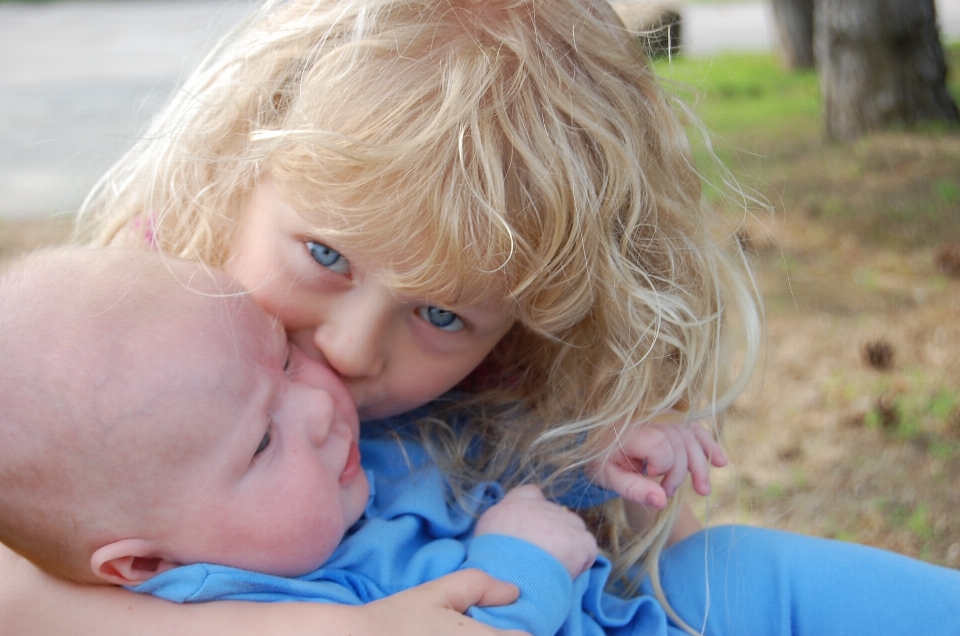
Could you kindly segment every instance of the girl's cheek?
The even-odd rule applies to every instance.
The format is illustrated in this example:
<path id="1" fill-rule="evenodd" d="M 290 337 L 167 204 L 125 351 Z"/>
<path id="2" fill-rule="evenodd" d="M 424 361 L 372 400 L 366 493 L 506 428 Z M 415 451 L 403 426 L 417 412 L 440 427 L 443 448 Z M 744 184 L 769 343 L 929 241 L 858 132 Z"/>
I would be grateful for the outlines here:
<path id="1" fill-rule="evenodd" d="M 315 328 L 305 328 L 287 327 L 288 339 L 306 356 L 313 360 L 326 364 L 325 360 L 313 338 Z M 284 322 L 285 326 L 288 323 Z"/>
<path id="2" fill-rule="evenodd" d="M 271 295 L 270 296 L 262 286 L 254 289 L 251 293 L 252 297 L 267 314 L 281 321 L 285 327 L 287 323 L 284 319 L 284 305 Z"/>

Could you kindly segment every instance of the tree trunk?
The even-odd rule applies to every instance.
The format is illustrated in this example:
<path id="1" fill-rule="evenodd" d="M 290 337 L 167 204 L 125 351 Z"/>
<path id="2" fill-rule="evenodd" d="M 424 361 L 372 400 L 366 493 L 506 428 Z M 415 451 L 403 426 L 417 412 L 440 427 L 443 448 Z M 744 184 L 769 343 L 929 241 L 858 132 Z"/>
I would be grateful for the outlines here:
<path id="1" fill-rule="evenodd" d="M 814 68 L 813 30 L 814 24 L 814 0 L 771 0 L 773 15 L 777 29 L 781 56 L 788 69 Z"/>
<path id="2" fill-rule="evenodd" d="M 934 0 L 816 0 L 814 40 L 824 112 L 825 132 L 828 138 L 845 141 L 853 139 L 868 131 L 932 120 L 960 122 L 960 114 L 946 87 L 947 70 L 937 27 Z"/>

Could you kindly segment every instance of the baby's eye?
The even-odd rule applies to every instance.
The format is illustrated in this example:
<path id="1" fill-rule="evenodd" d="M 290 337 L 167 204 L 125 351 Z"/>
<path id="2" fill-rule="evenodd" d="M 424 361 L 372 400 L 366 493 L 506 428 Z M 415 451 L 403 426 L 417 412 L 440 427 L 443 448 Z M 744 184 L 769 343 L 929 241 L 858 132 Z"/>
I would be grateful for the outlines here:
<path id="1" fill-rule="evenodd" d="M 264 434 L 254 454 L 254 458 L 255 457 L 264 451 L 270 445 L 271 437 L 269 428 Z"/>
<path id="2" fill-rule="evenodd" d="M 283 365 L 283 369 L 286 373 L 289 371 L 291 362 L 291 354 L 289 344 L 285 351 L 285 355 Z"/>
<path id="3" fill-rule="evenodd" d="M 465 326 L 461 319 L 453 312 L 436 307 L 430 306 L 423 306 L 417 310 L 420 316 L 429 323 L 439 329 L 450 332 L 454 332 L 462 330 Z"/>
<path id="4" fill-rule="evenodd" d="M 337 251 L 321 243 L 306 240 L 305 244 L 312 258 L 320 265 L 336 273 L 346 275 L 350 275 L 350 266 L 346 259 Z"/>

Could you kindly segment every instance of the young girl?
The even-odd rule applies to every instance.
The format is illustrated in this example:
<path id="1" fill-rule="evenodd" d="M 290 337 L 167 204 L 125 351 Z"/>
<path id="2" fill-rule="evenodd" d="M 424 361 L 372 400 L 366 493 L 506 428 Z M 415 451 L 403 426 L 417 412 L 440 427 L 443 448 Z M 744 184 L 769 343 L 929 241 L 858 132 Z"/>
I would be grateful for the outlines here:
<path id="1" fill-rule="evenodd" d="M 732 233 L 701 203 L 700 183 L 676 109 L 609 6 L 596 0 L 293 0 L 268 4 L 194 74 L 141 142 L 103 181 L 88 202 L 86 218 L 102 243 L 137 243 L 223 269 L 241 280 L 263 307 L 282 321 L 294 343 L 341 374 L 365 420 L 389 418 L 378 426 L 423 430 L 436 460 L 465 486 L 480 479 L 512 483 L 533 474 L 563 501 L 585 507 L 607 501 L 609 494 L 586 484 L 585 476 L 635 502 L 663 508 L 693 460 L 694 488 L 707 493 L 704 439 L 676 422 L 714 416 L 742 390 L 757 357 L 759 321 L 750 275 Z M 670 600 L 687 623 L 711 633 L 828 633 L 838 615 L 861 632 L 896 630 L 892 607 L 900 607 L 905 632 L 923 624 L 948 629 L 960 609 L 960 576 L 890 555 L 780 534 L 737 529 L 700 534 L 665 552 L 663 580 Z M 54 582 L 6 554 L 0 609 L 4 631 L 70 633 L 243 633 L 402 634 L 497 633 L 459 615 L 469 604 L 511 602 L 511 590 L 470 572 L 360 608 L 291 604 L 268 606 L 214 603 L 184 608 Z M 648 531 L 631 534 L 618 499 L 604 509 L 608 545 L 621 572 L 645 555 L 649 573 L 641 591 L 658 595 L 657 559 L 678 506 L 675 497 Z M 735 323 L 745 337 L 745 363 L 732 380 L 722 344 Z M 660 430 L 663 452 L 638 452 L 634 430 Z M 856 605 L 835 589 L 864 590 L 866 600 Z M 678 466 L 659 482 L 661 456 Z M 875 565 L 861 575 L 851 562 Z"/>

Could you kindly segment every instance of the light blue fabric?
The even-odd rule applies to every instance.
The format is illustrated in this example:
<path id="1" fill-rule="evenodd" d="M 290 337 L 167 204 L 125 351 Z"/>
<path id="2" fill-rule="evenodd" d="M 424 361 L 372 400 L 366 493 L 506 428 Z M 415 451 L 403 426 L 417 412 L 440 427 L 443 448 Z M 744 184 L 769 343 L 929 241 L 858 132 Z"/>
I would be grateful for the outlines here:
<path id="1" fill-rule="evenodd" d="M 371 497 L 363 516 L 323 567 L 299 578 L 283 578 L 211 564 L 197 564 L 175 568 L 131 589 L 181 603 L 221 600 L 334 602 L 355 605 L 377 600 L 460 569 L 474 567 L 517 585 L 521 592 L 518 602 L 500 608 L 472 608 L 468 614 L 493 626 L 527 631 L 536 636 L 551 636 L 555 634 L 603 636 L 605 628 L 632 624 L 659 624 L 660 630 L 643 634 L 665 634 L 666 623 L 661 608 L 650 598 L 622 600 L 602 592 L 611 566 L 603 557 L 574 583 L 560 562 L 538 547 L 511 537 L 493 535 L 471 538 L 476 515 L 500 499 L 504 493 L 496 483 L 479 486 L 470 492 L 465 507 L 448 505 L 443 477 L 419 443 L 364 439 L 360 442 L 361 456 L 371 484 Z"/>
<path id="2" fill-rule="evenodd" d="M 508 537 L 490 535 L 471 539 L 475 515 L 504 495 L 496 483 L 473 489 L 466 510 L 446 504 L 443 478 L 418 444 L 366 439 L 360 443 L 365 467 L 370 475 L 372 491 L 365 515 L 322 568 L 301 578 L 287 579 L 205 564 L 180 567 L 162 574 L 133 590 L 180 602 L 223 600 L 284 601 L 304 600 L 353 604 L 366 603 L 466 567 L 476 567 L 520 587 L 520 600 L 500 608 L 472 608 L 468 614 L 496 627 L 525 630 L 536 636 L 563 634 L 567 636 L 680 636 L 685 633 L 669 618 L 654 597 L 649 580 L 644 581 L 640 595 L 627 601 L 602 591 L 609 575 L 609 562 L 602 558 L 573 583 L 559 562 L 536 546 Z M 729 526 L 703 531 L 665 551 L 661 560 L 662 583 L 672 606 L 688 624 L 712 636 L 813 636 L 881 634 L 937 636 L 960 635 L 960 573 L 887 552 L 856 545 L 742 526 Z"/>
<path id="3" fill-rule="evenodd" d="M 960 636 L 960 571 L 936 566 L 891 552 L 860 545 L 747 526 L 722 526 L 700 532 L 665 551 L 661 560 L 661 580 L 671 605 L 694 629 L 701 629 L 706 614 L 706 634 L 714 636 L 871 636 L 878 635 L 919 636 Z M 649 581 L 645 581 L 641 592 L 652 593 Z"/>
<path id="4" fill-rule="evenodd" d="M 562 479 L 554 479 L 554 491 L 551 495 L 552 499 L 561 505 L 577 510 L 589 509 L 604 503 L 617 496 L 615 492 L 595 485 L 586 476 L 582 470 Z M 405 438 L 420 439 L 420 431 L 416 424 L 420 420 L 430 417 L 441 403 L 438 401 L 401 414 L 378 420 L 362 422 L 361 434 L 364 439 L 382 439 L 398 435 Z M 475 437 L 472 445 L 468 443 L 468 448 L 474 448 L 479 452 L 482 441 Z M 462 441 L 464 435 L 471 435 L 469 427 L 457 427 Z M 456 393 L 450 393 L 442 402 L 456 401 L 458 397 Z M 534 478 L 526 481 L 536 481 Z"/>

